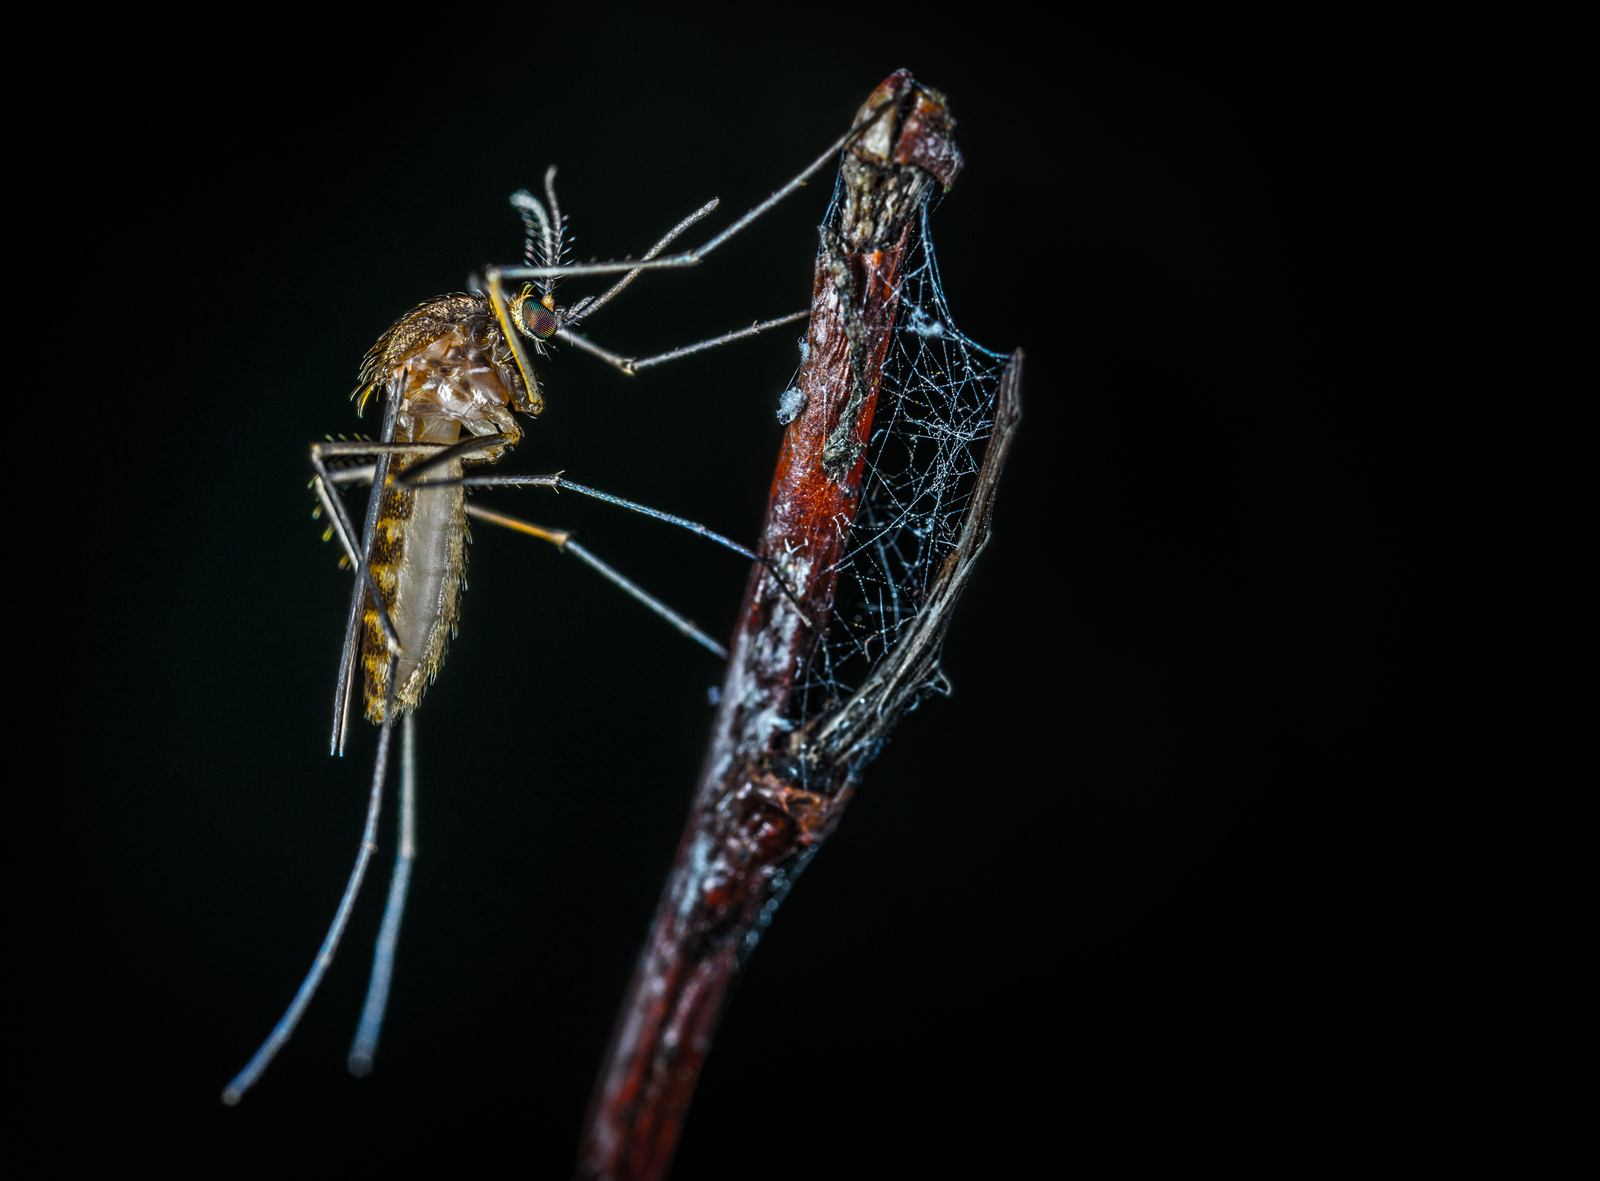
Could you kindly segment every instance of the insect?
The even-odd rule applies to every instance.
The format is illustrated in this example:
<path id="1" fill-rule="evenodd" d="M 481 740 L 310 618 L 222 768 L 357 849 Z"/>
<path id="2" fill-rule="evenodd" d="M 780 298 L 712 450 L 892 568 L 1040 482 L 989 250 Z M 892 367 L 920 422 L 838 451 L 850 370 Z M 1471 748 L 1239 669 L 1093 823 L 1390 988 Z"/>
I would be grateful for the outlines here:
<path id="1" fill-rule="evenodd" d="M 808 167 L 744 216 L 695 250 L 667 255 L 666 247 L 717 207 L 714 200 L 680 221 L 640 259 L 575 265 L 565 263 L 565 223 L 554 189 L 554 167 L 545 176 L 544 201 L 523 190 L 511 198 L 527 224 L 525 266 L 487 268 L 466 292 L 428 301 L 402 316 L 367 353 L 354 396 L 360 409 L 382 391 L 383 433 L 376 441 L 328 441 L 311 445 L 312 485 L 355 577 L 334 703 L 332 752 L 343 753 L 357 678 L 362 682 L 365 716 L 380 727 L 362 843 L 345 892 L 313 965 L 283 1017 L 247 1065 L 223 1090 L 223 1103 L 236 1104 L 291 1036 L 335 954 L 376 845 L 377 826 L 395 719 L 403 718 L 399 848 L 363 1014 L 347 1063 L 358 1076 L 369 1072 L 380 1034 L 414 854 L 414 731 L 411 717 L 442 665 L 459 615 L 468 517 L 540 537 L 571 552 L 697 642 L 726 658 L 721 645 L 563 534 L 467 504 L 467 487 L 545 487 L 571 490 L 680 526 L 766 565 L 754 552 L 697 524 L 553 475 L 486 475 L 523 436 L 516 415 L 536 416 L 544 407 L 532 356 L 546 356 L 548 342 L 557 337 L 628 373 L 803 319 L 806 310 L 645 359 L 621 358 L 572 331 L 647 270 L 691 267 L 800 187 L 887 111 L 892 101 L 873 108 Z M 557 278 L 620 274 L 611 289 L 564 309 L 554 302 Z M 358 532 L 340 493 L 345 485 L 365 482 L 373 485 L 363 529 Z M 510 297 L 507 282 L 524 284 Z"/>

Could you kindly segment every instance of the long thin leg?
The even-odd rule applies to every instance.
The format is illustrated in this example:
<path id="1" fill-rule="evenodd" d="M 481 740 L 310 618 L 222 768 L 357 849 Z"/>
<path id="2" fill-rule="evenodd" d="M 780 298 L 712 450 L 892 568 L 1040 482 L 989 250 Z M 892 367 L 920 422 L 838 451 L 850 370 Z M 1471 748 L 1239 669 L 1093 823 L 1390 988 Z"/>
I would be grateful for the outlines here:
<path id="1" fill-rule="evenodd" d="M 501 436 L 474 437 L 436 450 L 437 445 L 387 445 L 364 443 L 313 444 L 313 462 L 323 483 L 333 485 L 336 476 L 326 469 L 322 456 L 400 453 L 433 453 L 393 481 L 396 485 L 409 488 L 466 487 L 517 487 L 538 486 L 571 490 L 682 527 L 755 561 L 762 560 L 752 550 L 695 522 L 567 480 L 560 473 L 548 475 L 473 475 L 444 479 L 422 479 L 427 472 L 476 450 L 489 450 L 506 444 Z M 330 511 L 342 508 L 342 503 L 323 492 L 326 504 L 331 498 Z"/>
<path id="2" fill-rule="evenodd" d="M 817 626 L 783 575 L 768 559 L 729 539 L 697 523 L 594 489 L 558 477 L 557 487 L 569 489 L 623 508 L 681 527 L 717 543 L 759 563 L 766 568 L 796 609 L 801 620 L 812 630 L 817 630 Z"/>
<path id="3" fill-rule="evenodd" d="M 546 529 L 520 519 L 470 504 L 465 509 L 471 517 L 551 542 L 564 552 L 570 551 L 591 567 L 666 620 L 684 634 L 725 660 L 728 651 L 688 620 L 572 540 L 569 532 Z M 330 472 L 335 484 L 357 483 L 372 480 L 374 469 L 372 465 Z M 535 478 L 549 486 L 569 486 L 557 476 Z M 633 503 L 606 497 L 629 507 Z M 659 514 L 677 524 L 681 519 Z M 719 537 L 706 529 L 707 536 Z"/>
<path id="4" fill-rule="evenodd" d="M 321 458 L 313 447 L 312 460 L 318 471 L 314 486 L 320 501 L 332 518 L 332 524 L 350 561 L 357 571 L 358 582 L 363 580 L 377 607 L 378 614 L 391 654 L 402 655 L 404 651 L 393 626 L 381 604 L 365 555 L 357 550 L 353 539 L 354 529 L 341 498 L 335 491 L 330 490 L 331 477 Z"/>
<path id="5" fill-rule="evenodd" d="M 363 580 L 358 577 L 354 582 L 335 695 L 333 732 L 330 753 L 342 756 L 348 732 L 348 718 L 360 637 L 360 623 L 365 592 Z M 398 384 L 391 383 L 386 401 L 382 437 L 384 444 L 392 443 L 397 429 L 400 401 Z M 362 556 L 370 561 L 381 500 L 375 493 L 369 500 L 363 535 Z M 374 468 L 373 481 L 375 488 L 383 488 L 389 465 L 388 456 L 379 456 Z"/>
<path id="6" fill-rule="evenodd" d="M 763 561 L 758 554 L 744 546 L 695 522 L 558 477 L 558 488 L 569 489 L 590 497 L 678 526 L 723 546 L 753 561 Z"/>
<path id="7" fill-rule="evenodd" d="M 337 487 L 341 488 L 348 484 L 372 484 L 375 480 L 377 464 L 371 464 L 330 471 L 331 482 Z"/>
<path id="8" fill-rule="evenodd" d="M 698 628 L 693 622 L 676 612 L 588 551 L 563 531 L 547 530 L 522 520 L 469 504 L 467 514 L 476 519 L 549 541 L 562 551 L 571 553 L 673 626 L 679 631 L 725 661 L 729 658 L 727 649 Z"/>
<path id="9" fill-rule="evenodd" d="M 394 482 L 398 487 L 409 488 L 451 486 L 474 483 L 482 477 L 465 477 L 447 480 L 422 480 L 422 476 L 456 459 L 482 457 L 473 455 L 477 452 L 487 453 L 511 443 L 506 437 L 498 435 L 472 437 L 436 450 L 437 444 L 427 449 L 434 452 L 427 458 L 413 465 L 404 473 L 396 476 Z M 523 484 L 555 487 L 559 480 L 559 475 L 545 476 L 516 477 Z"/>
<path id="10" fill-rule="evenodd" d="M 609 351 L 580 335 L 565 328 L 558 330 L 556 336 L 597 357 L 631 376 L 641 370 L 717 346 L 752 336 L 772 328 L 807 318 L 811 314 L 808 309 L 785 316 L 755 324 L 750 327 L 643 359 L 624 357 Z"/>
<path id="11" fill-rule="evenodd" d="M 371 1072 L 386 1009 L 393 971 L 398 936 L 405 907 L 415 850 L 415 758 L 414 715 L 408 712 L 403 719 L 400 785 L 399 845 L 386 908 L 375 951 L 369 987 L 360 1023 L 347 1060 L 349 1072 L 362 1078 Z"/>
<path id="12" fill-rule="evenodd" d="M 761 560 L 755 552 L 695 522 L 567 480 L 559 473 L 551 475 L 471 475 L 442 479 L 420 479 L 424 474 L 473 449 L 487 449 L 494 445 L 494 437 L 480 437 L 449 446 L 412 467 L 394 483 L 410 488 L 471 487 L 516 487 L 539 486 L 571 490 L 684 528 L 754 561 Z"/>
<path id="13" fill-rule="evenodd" d="M 312 967 L 285 1013 L 266 1040 L 247 1064 L 222 1092 L 222 1102 L 230 1106 L 238 1103 L 245 1091 L 254 1084 L 292 1034 L 333 959 L 376 846 L 376 834 L 387 767 L 394 709 L 394 691 L 399 657 L 390 654 L 389 688 L 374 769 L 362 841 L 355 864 L 334 918 Z"/>
<path id="14" fill-rule="evenodd" d="M 706 256 L 805 184 L 806 180 L 833 160 L 835 155 L 861 135 L 881 116 L 899 102 L 900 95 L 896 94 L 867 113 L 865 117 L 832 145 L 808 167 L 737 221 L 702 246 L 687 252 L 650 260 L 627 260 L 554 266 L 517 266 L 489 268 L 484 276 L 492 281 L 541 278 L 548 276 L 578 276 L 624 273 L 637 270 L 671 269 L 696 265 Z"/>
<path id="15" fill-rule="evenodd" d="M 564 326 L 573 324 L 597 311 L 633 282 L 644 268 L 636 267 L 598 298 L 586 298 L 563 316 L 562 322 Z M 650 260 L 658 256 L 665 247 L 690 227 L 708 215 L 720 205 L 720 199 L 714 198 L 705 205 L 679 222 L 642 257 L 641 262 Z"/>
<path id="16" fill-rule="evenodd" d="M 551 475 L 465 476 L 456 478 L 423 480 L 418 478 L 429 470 L 472 451 L 492 449 L 500 436 L 485 436 L 463 441 L 437 451 L 396 479 L 398 485 L 413 488 L 461 487 L 518 487 L 539 486 L 571 490 L 683 528 L 763 565 L 772 575 L 796 607 L 807 627 L 817 628 L 783 576 L 769 560 L 740 544 L 693 521 L 567 480 L 559 473 Z M 353 443 L 349 444 L 318 444 L 329 454 L 362 454 L 382 450 L 380 445 Z M 420 445 L 390 446 L 391 451 L 417 452 L 423 450 Z M 635 587 L 631 592 L 645 597 L 640 601 L 650 601 L 644 592 Z M 632 587 L 631 583 L 622 580 L 617 584 Z M 613 571 L 606 577 L 622 578 Z M 331 474 L 323 477 L 331 483 Z"/>

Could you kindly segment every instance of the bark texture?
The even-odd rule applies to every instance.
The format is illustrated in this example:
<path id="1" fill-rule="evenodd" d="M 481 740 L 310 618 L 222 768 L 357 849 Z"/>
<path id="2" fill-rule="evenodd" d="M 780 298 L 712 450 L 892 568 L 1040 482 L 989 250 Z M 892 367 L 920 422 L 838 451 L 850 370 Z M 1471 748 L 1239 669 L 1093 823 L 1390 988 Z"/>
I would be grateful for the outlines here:
<path id="1" fill-rule="evenodd" d="M 859 500 L 864 461 L 898 308 L 898 279 L 916 219 L 935 184 L 952 182 L 961 165 L 944 99 L 899 70 L 864 103 L 857 122 L 894 100 L 846 151 L 841 166 L 842 191 L 817 253 L 806 357 L 797 383 L 803 408 L 787 429 L 779 456 L 759 551 L 783 577 L 758 564 L 748 586 L 697 794 L 652 926 L 625 998 L 586 1119 L 576 1175 L 618 1181 L 656 1181 L 665 1177 L 731 981 L 795 879 L 840 818 L 861 768 L 934 677 L 949 612 L 987 535 L 991 499 L 1017 419 L 1018 352 L 1002 379 L 1000 410 L 959 543 L 937 578 L 914 628 L 852 699 L 816 719 L 793 718 L 790 697 L 830 617 L 838 570 Z"/>

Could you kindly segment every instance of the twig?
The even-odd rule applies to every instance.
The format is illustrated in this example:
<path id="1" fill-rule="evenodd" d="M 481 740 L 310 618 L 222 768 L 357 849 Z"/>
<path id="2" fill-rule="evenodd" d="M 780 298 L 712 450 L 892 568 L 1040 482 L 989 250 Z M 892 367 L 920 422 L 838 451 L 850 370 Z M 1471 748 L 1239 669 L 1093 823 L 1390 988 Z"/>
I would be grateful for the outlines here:
<path id="1" fill-rule="evenodd" d="M 1018 420 L 1021 353 L 1015 354 L 1002 377 L 997 417 L 956 546 L 935 578 L 914 625 L 849 702 L 832 713 L 796 723 L 785 719 L 822 631 L 803 622 L 802 612 L 825 626 L 831 613 L 840 565 L 861 496 L 863 468 L 899 303 L 899 279 L 912 228 L 937 179 L 948 184 L 960 166 L 943 100 L 901 71 L 884 81 L 862 110 L 889 103 L 875 126 L 846 151 L 841 166 L 841 195 L 817 258 L 806 354 L 796 386 L 803 409 L 784 435 L 759 552 L 767 562 L 752 571 L 696 799 L 596 1084 L 579 1151 L 578 1177 L 657 1181 L 665 1176 L 732 977 L 801 871 L 835 826 L 862 770 L 894 724 L 938 679 L 939 651 L 957 599 L 986 540 L 993 496 Z"/>

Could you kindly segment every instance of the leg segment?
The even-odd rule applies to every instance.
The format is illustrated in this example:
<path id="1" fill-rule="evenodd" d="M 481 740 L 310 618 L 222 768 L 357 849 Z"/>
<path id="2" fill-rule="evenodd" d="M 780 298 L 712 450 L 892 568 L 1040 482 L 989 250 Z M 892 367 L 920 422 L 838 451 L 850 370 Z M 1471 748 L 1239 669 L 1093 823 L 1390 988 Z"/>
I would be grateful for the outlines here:
<path id="1" fill-rule="evenodd" d="M 561 474 L 530 476 L 515 475 L 499 476 L 485 475 L 433 480 L 418 479 L 427 471 L 477 450 L 488 450 L 498 445 L 499 435 L 473 438 L 438 450 L 423 462 L 415 465 L 395 482 L 408 487 L 520 487 L 537 486 L 571 490 L 688 530 L 765 566 L 800 609 L 800 604 L 779 571 L 764 557 L 728 538 L 695 522 L 564 479 Z M 375 452 L 414 453 L 434 450 L 426 444 L 380 445 L 360 443 L 313 445 L 328 454 L 359 455 Z M 658 602 L 606 566 L 606 576 L 648 603 Z M 509 527 L 554 541 L 550 531 L 519 521 Z M 515 521 L 474 507 L 469 505 L 468 514 L 500 524 Z M 809 626 L 816 626 L 801 608 L 801 618 Z"/>
<path id="2" fill-rule="evenodd" d="M 586 297 L 561 317 L 563 326 L 568 326 L 594 313 L 627 287 L 642 271 L 642 267 L 636 267 L 621 280 L 597 299 Z M 648 261 L 658 256 L 665 247 L 686 230 L 716 209 L 721 202 L 714 197 L 710 202 L 683 219 L 647 252 L 640 261 Z"/>
<path id="3" fill-rule="evenodd" d="M 376 756 L 362 841 L 356 862 L 333 920 L 311 968 L 287 1010 L 267 1039 L 243 1069 L 222 1092 L 223 1104 L 236 1105 L 244 1094 L 257 1080 L 292 1034 L 331 963 L 347 923 L 376 845 L 376 833 L 389 754 L 398 656 L 390 654 L 389 693 Z"/>
<path id="4" fill-rule="evenodd" d="M 509 280 L 625 273 L 650 269 L 673 269 L 696 265 L 706 256 L 798 189 L 814 174 L 832 161 L 835 155 L 863 134 L 899 101 L 900 95 L 896 94 L 870 111 L 848 132 L 832 145 L 808 167 L 733 224 L 702 246 L 688 252 L 650 260 L 614 261 L 604 263 L 490 268 L 485 278 Z"/>
<path id="5" fill-rule="evenodd" d="M 728 658 L 727 650 L 690 621 L 647 592 L 571 539 L 568 532 L 547 530 L 522 520 L 468 504 L 467 511 L 469 517 L 549 541 L 562 551 L 571 553 L 669 623 L 683 634 L 724 660 Z"/>
<path id="6" fill-rule="evenodd" d="M 330 753 L 342 756 L 348 731 L 348 715 L 359 648 L 363 601 L 366 591 L 365 580 L 358 576 L 354 581 L 335 694 L 334 721 Z M 400 407 L 399 384 L 391 382 L 387 391 L 382 437 L 384 445 L 392 445 L 396 431 Z M 375 495 L 369 501 L 362 539 L 362 562 L 370 562 L 381 499 Z M 378 455 L 373 470 L 373 486 L 381 488 L 387 475 L 390 458 L 386 455 Z"/>
<path id="7" fill-rule="evenodd" d="M 807 318 L 810 314 L 809 309 L 771 320 L 757 323 L 747 328 L 646 358 L 628 358 L 613 353 L 565 327 L 557 331 L 556 336 L 597 357 L 628 375 L 632 375 L 641 370 L 711 348 L 755 335 L 763 331 Z"/>
<path id="8" fill-rule="evenodd" d="M 415 762 L 414 713 L 407 713 L 403 718 L 402 733 L 399 844 L 388 900 L 375 952 L 369 987 L 360 1024 L 347 1060 L 347 1067 L 353 1075 L 364 1077 L 371 1071 L 388 999 L 399 931 L 405 907 L 415 850 Z"/>

